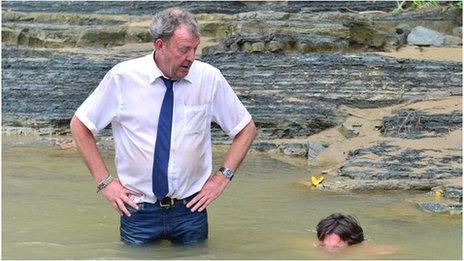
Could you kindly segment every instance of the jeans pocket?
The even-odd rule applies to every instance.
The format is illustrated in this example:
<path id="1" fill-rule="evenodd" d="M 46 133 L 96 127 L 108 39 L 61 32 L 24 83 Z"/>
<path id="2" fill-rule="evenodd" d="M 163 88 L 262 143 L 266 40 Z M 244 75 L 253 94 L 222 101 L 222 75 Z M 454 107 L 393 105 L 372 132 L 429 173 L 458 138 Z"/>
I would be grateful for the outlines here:
<path id="1" fill-rule="evenodd" d="M 126 203 L 124 203 L 124 204 L 126 208 L 129 212 L 131 215 L 136 213 L 142 210 L 143 210 L 144 205 L 143 203 L 139 203 L 136 205 L 140 208 L 136 209 Z"/>

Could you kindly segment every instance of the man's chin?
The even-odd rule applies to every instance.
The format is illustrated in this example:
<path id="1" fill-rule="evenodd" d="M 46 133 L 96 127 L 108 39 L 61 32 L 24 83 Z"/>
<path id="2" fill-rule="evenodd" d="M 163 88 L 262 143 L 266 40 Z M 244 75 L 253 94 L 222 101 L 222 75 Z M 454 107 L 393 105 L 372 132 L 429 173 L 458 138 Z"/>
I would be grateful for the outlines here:
<path id="1" fill-rule="evenodd" d="M 180 70 L 176 75 L 179 79 L 181 79 L 187 76 L 189 71 L 187 68 L 187 70 L 183 69 L 184 70 Z"/>

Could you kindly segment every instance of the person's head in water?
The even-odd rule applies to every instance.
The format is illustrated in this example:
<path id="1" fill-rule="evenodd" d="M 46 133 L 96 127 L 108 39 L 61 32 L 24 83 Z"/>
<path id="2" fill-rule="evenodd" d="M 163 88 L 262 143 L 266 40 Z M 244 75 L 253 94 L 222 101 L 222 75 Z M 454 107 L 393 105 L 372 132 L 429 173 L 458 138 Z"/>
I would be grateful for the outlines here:
<path id="1" fill-rule="evenodd" d="M 353 217 L 349 215 L 343 215 L 339 213 L 334 213 L 320 221 L 317 226 L 317 236 L 322 246 L 327 247 L 342 247 L 359 243 L 363 241 L 364 239 L 363 231 L 357 220 Z"/>

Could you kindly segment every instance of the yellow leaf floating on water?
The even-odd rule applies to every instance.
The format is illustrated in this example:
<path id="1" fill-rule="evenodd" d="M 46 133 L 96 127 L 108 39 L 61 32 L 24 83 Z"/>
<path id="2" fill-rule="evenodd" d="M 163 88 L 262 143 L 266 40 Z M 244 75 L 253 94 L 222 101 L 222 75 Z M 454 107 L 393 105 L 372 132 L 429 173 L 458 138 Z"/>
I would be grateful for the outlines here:
<path id="1" fill-rule="evenodd" d="M 436 190 L 438 191 L 434 191 L 433 194 L 434 196 L 438 198 L 439 197 L 441 197 L 442 193 L 443 192 Z"/>
<path id="2" fill-rule="evenodd" d="M 316 186 L 321 183 L 324 179 L 324 177 L 322 176 L 319 177 L 315 176 L 311 176 L 311 181 L 312 185 Z"/>

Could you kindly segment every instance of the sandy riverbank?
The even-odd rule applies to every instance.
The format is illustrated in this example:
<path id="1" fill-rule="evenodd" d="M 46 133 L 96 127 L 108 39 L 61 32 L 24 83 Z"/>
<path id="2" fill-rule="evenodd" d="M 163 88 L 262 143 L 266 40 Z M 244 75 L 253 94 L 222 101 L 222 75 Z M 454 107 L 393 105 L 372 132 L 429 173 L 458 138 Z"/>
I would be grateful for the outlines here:
<path id="1" fill-rule="evenodd" d="M 397 58 L 414 59 L 423 60 L 446 61 L 462 62 L 462 47 L 429 47 L 407 46 L 403 46 L 398 51 L 390 52 L 377 52 L 377 54 L 389 56 Z"/>

